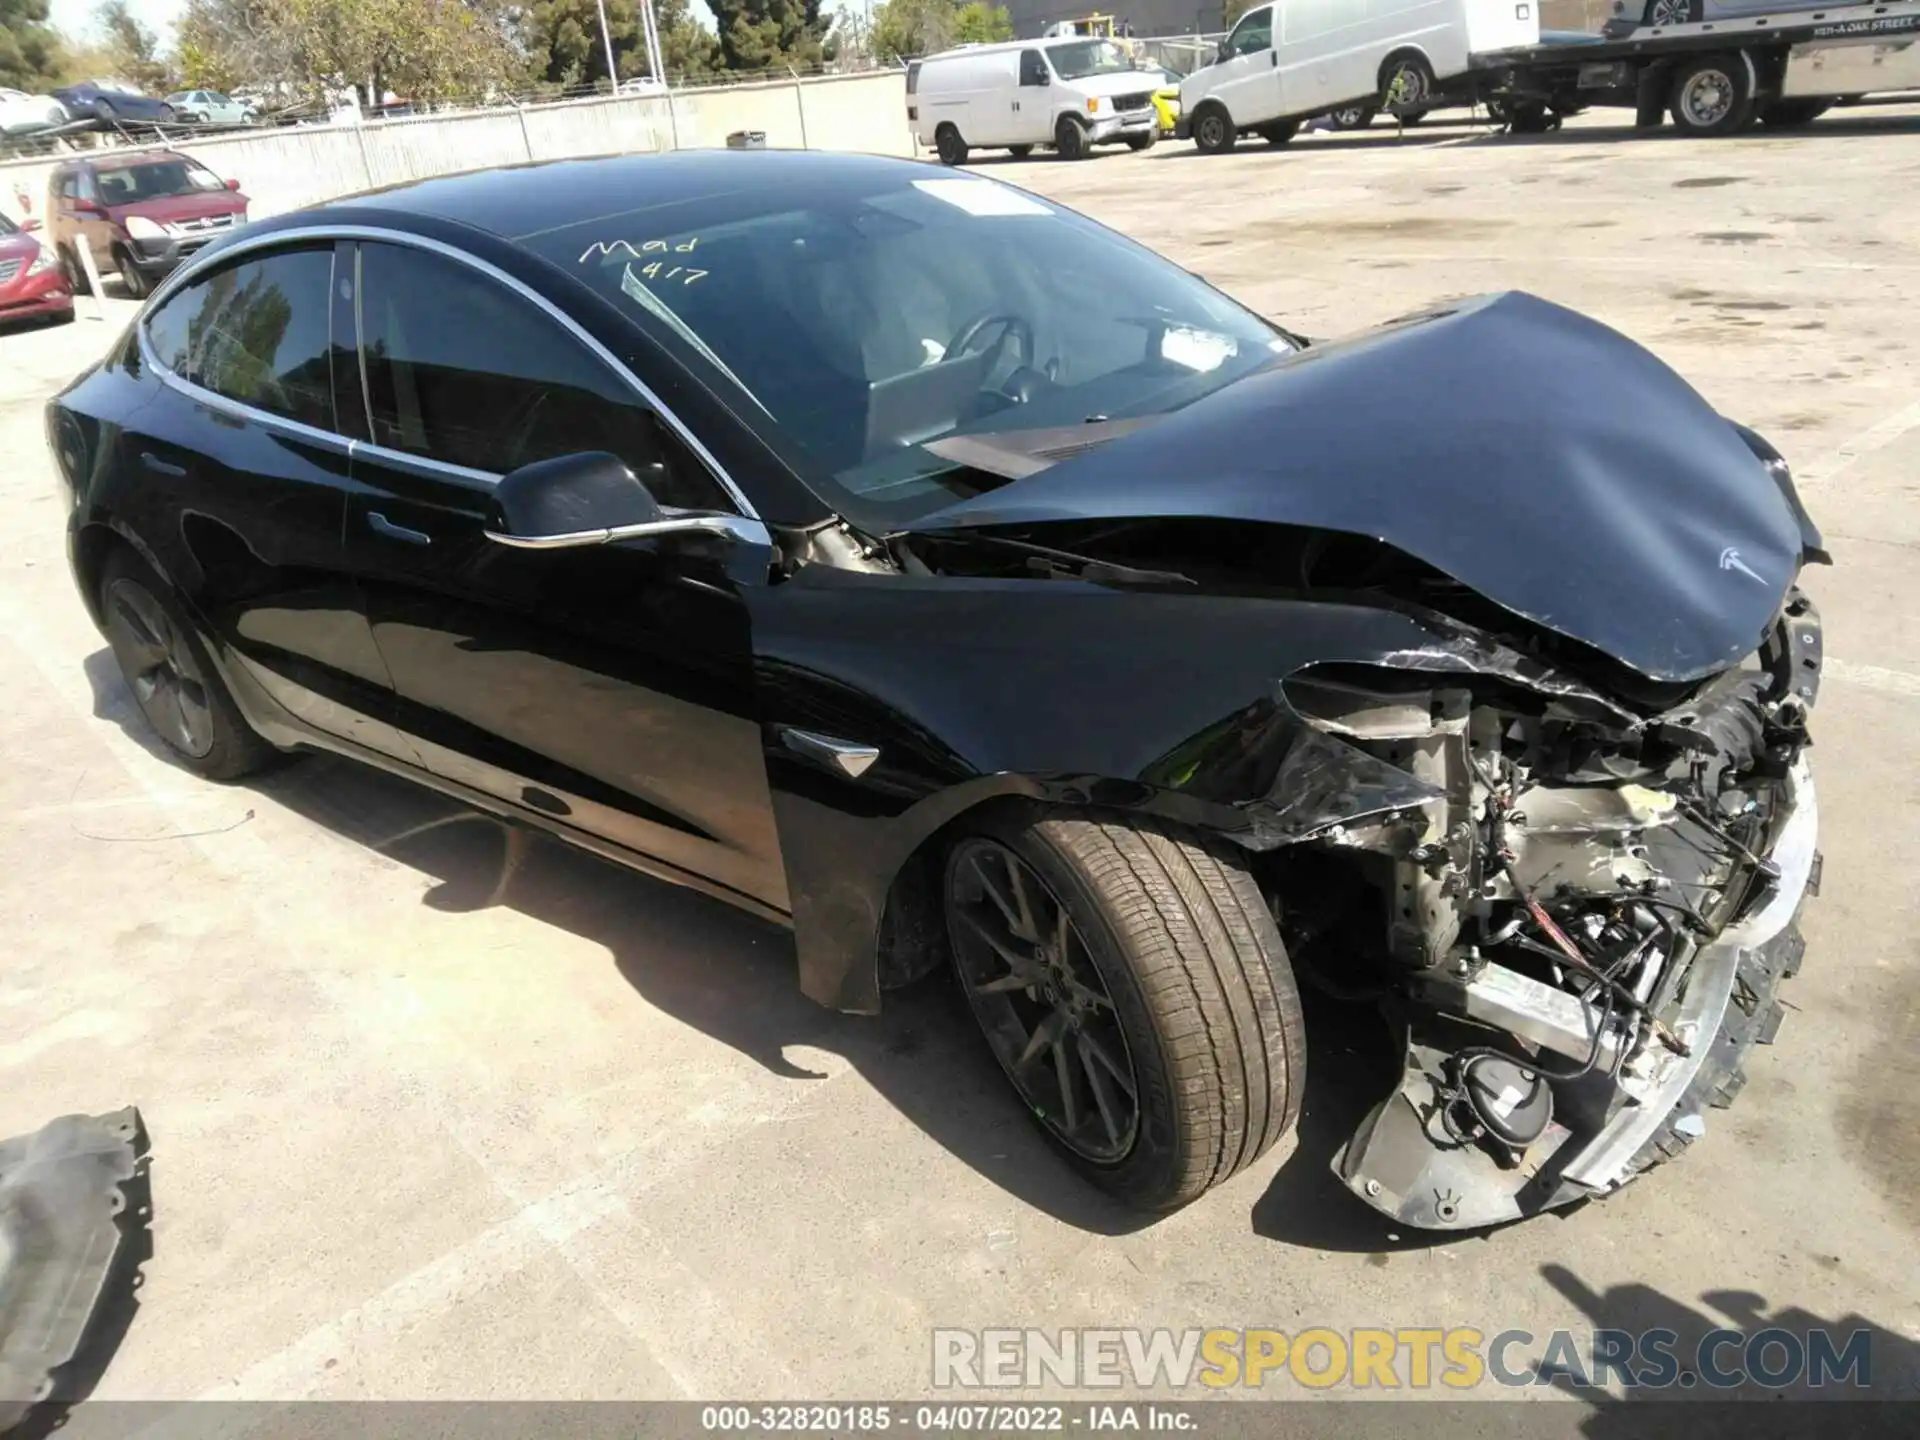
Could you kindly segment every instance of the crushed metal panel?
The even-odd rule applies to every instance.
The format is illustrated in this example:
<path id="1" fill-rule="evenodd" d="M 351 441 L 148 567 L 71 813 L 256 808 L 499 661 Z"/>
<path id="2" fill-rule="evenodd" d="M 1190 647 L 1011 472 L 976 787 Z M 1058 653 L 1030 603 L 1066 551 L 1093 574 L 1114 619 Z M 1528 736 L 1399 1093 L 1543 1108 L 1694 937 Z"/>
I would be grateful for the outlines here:
<path id="1" fill-rule="evenodd" d="M 0 1141 L 0 1432 L 11 1427 L 51 1393 L 53 1372 L 76 1357 L 128 1243 L 119 1218 L 128 1205 L 127 1184 L 142 1172 L 147 1136 L 137 1108 L 96 1116 L 72 1115 L 55 1119 L 34 1134 Z"/>

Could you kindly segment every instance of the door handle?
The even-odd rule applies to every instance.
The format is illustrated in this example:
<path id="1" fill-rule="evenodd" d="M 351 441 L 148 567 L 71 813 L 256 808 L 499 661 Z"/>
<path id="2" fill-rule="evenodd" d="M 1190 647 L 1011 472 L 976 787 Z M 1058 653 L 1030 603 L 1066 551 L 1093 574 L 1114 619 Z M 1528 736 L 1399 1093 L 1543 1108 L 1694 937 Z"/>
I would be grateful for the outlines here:
<path id="1" fill-rule="evenodd" d="M 141 453 L 142 464 L 148 469 L 160 474 L 176 478 L 183 477 L 188 473 L 184 467 L 165 461 L 149 451 Z"/>
<path id="2" fill-rule="evenodd" d="M 367 518 L 370 529 L 383 537 L 418 546 L 431 545 L 431 537 L 424 532 L 394 523 L 378 512 L 369 512 Z"/>

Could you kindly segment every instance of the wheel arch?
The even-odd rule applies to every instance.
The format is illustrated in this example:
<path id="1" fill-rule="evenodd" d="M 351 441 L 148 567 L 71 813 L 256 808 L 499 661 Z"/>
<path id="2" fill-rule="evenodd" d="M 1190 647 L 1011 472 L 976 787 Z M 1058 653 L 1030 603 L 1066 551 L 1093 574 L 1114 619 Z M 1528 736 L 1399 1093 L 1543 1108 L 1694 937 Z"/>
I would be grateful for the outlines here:
<path id="1" fill-rule="evenodd" d="M 158 557 L 138 536 L 107 519 L 97 518 L 86 521 L 76 528 L 71 543 L 71 564 L 77 587 L 90 617 L 98 628 L 105 622 L 101 607 L 100 584 L 108 561 L 116 551 L 124 550 L 133 553 L 178 596 L 179 589 Z"/>
<path id="2" fill-rule="evenodd" d="M 879 843 L 863 847 L 860 872 L 795 886 L 793 915 L 801 989 L 808 997 L 831 1008 L 856 1013 L 878 1013 L 883 993 L 927 975 L 946 959 L 945 919 L 941 893 L 944 857 L 956 839 L 992 816 L 1018 811 L 1130 815 L 1164 820 L 1233 839 L 1234 809 L 1198 803 L 1173 791 L 1134 780 L 1005 774 L 981 776 L 927 796 L 891 821 Z"/>
<path id="3" fill-rule="evenodd" d="M 1376 73 L 1376 98 L 1384 99 L 1386 85 L 1397 63 L 1408 60 L 1418 60 L 1425 68 L 1430 77 L 1437 77 L 1432 58 L 1421 45 L 1410 43 L 1405 43 L 1395 47 L 1382 61 Z"/>

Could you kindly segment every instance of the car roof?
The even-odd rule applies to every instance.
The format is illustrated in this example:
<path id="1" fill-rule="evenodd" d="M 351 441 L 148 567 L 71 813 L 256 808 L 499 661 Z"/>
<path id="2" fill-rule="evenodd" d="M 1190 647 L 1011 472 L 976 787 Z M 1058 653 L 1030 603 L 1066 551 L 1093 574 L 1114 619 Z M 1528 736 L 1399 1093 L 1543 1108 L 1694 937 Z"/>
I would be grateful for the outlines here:
<path id="1" fill-rule="evenodd" d="M 516 242 L 604 217 L 610 223 L 648 209 L 744 191 L 769 192 L 787 190 L 810 198 L 837 190 L 861 194 L 886 180 L 920 176 L 946 168 L 890 157 L 811 151 L 690 149 L 678 151 L 532 163 L 432 178 L 343 198 L 300 212 L 313 224 L 329 220 L 334 209 L 379 209 L 455 222 Z"/>
<path id="2" fill-rule="evenodd" d="M 114 168 L 122 166 L 181 160 L 190 161 L 191 157 L 169 149 L 151 149 L 127 153 L 95 154 L 70 163 L 96 168 Z"/>

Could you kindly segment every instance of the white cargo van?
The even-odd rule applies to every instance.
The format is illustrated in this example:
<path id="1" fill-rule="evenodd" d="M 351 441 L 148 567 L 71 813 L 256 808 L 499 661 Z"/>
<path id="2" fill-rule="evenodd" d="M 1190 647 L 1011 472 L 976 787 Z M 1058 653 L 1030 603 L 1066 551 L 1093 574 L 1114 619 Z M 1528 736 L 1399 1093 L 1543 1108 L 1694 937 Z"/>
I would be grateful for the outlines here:
<path id="1" fill-rule="evenodd" d="M 967 46 L 910 63 L 908 74 L 908 116 L 917 138 L 950 165 L 964 165 L 972 148 L 1004 148 L 1021 157 L 1037 146 L 1050 145 L 1064 158 L 1083 158 L 1093 145 L 1119 143 L 1140 151 L 1154 144 L 1160 132 L 1151 94 L 1166 83 L 1161 77 L 1139 71 L 1127 49 L 1109 39 L 1081 37 Z"/>
<path id="2" fill-rule="evenodd" d="M 1189 133 L 1200 150 L 1216 153 L 1231 149 L 1240 134 L 1252 132 L 1277 145 L 1287 142 L 1303 120 L 1358 102 L 1375 102 L 1401 113 L 1420 113 L 1445 96 L 1448 84 L 1468 72 L 1470 54 L 1536 44 L 1539 38 L 1538 0 L 1273 0 L 1248 10 L 1220 46 L 1218 59 L 1182 81 L 1180 132 Z"/>

